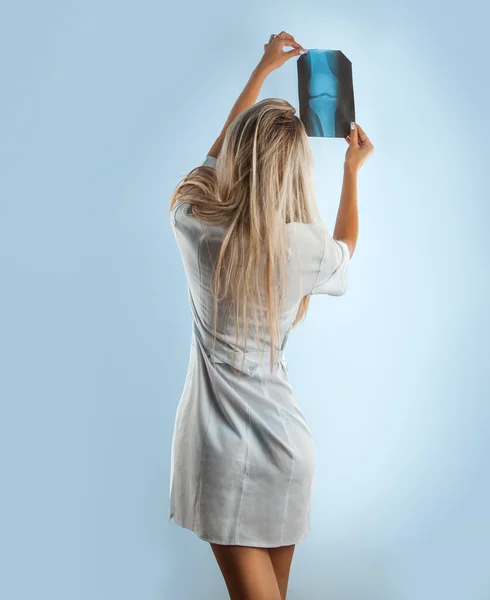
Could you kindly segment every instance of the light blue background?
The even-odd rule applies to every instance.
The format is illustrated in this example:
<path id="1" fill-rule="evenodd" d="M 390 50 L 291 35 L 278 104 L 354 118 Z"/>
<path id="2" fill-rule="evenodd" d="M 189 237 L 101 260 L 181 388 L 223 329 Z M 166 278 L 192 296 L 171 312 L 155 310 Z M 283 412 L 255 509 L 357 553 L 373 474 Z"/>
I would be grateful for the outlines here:
<path id="1" fill-rule="evenodd" d="M 4 4 L 1 17 L 1 216 L 0 220 L 1 316 L 1 597 L 10 600 L 174 600 L 227 598 L 224 583 L 208 544 L 167 520 L 170 449 L 173 421 L 186 373 L 191 330 L 186 281 L 168 219 L 169 197 L 180 178 L 205 158 L 272 33 L 287 30 L 305 47 L 341 49 L 353 62 L 357 120 L 372 139 L 376 150 L 359 175 L 360 236 L 350 269 L 350 287 L 344 298 L 314 297 L 306 322 L 290 337 L 287 354 L 292 384 L 315 437 L 318 457 L 310 537 L 296 548 L 290 583 L 290 600 L 489 600 L 490 486 L 488 173 L 489 105 L 487 20 L 482 3 L 393 2 L 213 2 L 47 1 Z M 345 141 L 312 139 L 318 195 L 326 225 L 333 231 L 340 190 Z M 259 98 L 282 96 L 298 107 L 294 58 L 268 78 Z"/>

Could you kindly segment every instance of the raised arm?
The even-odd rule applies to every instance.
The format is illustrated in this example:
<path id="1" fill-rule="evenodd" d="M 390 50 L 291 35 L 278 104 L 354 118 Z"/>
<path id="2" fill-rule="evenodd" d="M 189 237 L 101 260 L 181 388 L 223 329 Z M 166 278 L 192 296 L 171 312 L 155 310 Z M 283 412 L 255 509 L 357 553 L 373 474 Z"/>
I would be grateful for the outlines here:
<path id="1" fill-rule="evenodd" d="M 344 138 L 349 145 L 344 162 L 344 167 L 343 182 L 341 196 L 333 237 L 338 240 L 345 242 L 349 248 L 350 256 L 352 257 L 357 243 L 359 226 L 358 221 L 357 186 L 358 172 L 361 167 L 374 150 L 374 146 L 359 124 L 351 123 L 351 135 Z"/>
<path id="2" fill-rule="evenodd" d="M 333 234 L 333 238 L 345 242 L 349 248 L 350 258 L 353 254 L 357 243 L 358 235 L 358 216 L 357 189 L 358 169 L 345 161 L 344 166 L 342 188 L 340 202 Z"/>
<path id="3" fill-rule="evenodd" d="M 281 66 L 291 57 L 306 53 L 306 50 L 293 39 L 295 38 L 284 31 L 277 35 L 271 34 L 268 44 L 264 44 L 264 54 L 258 64 L 253 71 L 244 89 L 233 106 L 231 111 L 220 134 L 206 155 L 217 158 L 221 150 L 224 138 L 228 127 L 238 115 L 255 103 L 259 94 L 264 81 L 269 74 Z M 292 46 L 293 50 L 283 52 L 284 46 Z"/>
<path id="4" fill-rule="evenodd" d="M 239 114 L 254 104 L 260 92 L 262 86 L 269 72 L 259 63 L 253 71 L 248 81 L 233 107 L 220 134 L 206 155 L 217 158 L 221 150 L 225 134 L 228 127 Z"/>

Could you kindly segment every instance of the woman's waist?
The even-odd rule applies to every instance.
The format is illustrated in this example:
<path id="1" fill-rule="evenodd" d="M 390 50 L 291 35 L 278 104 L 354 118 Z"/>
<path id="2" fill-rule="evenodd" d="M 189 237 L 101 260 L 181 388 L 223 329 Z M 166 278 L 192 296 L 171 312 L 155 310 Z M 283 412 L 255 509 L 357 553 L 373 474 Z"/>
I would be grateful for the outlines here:
<path id="1" fill-rule="evenodd" d="M 211 333 L 200 327 L 194 321 L 193 328 L 192 344 L 198 342 L 209 357 L 213 357 L 218 360 L 231 364 L 253 376 L 258 368 L 262 368 L 270 365 L 271 357 L 273 351 L 271 347 L 258 348 L 254 345 L 247 343 L 246 349 L 234 343 L 231 335 L 227 337 L 219 333 L 214 337 Z M 277 365 L 281 363 L 286 367 L 286 359 L 284 349 L 276 349 L 273 358 L 273 365 Z"/>

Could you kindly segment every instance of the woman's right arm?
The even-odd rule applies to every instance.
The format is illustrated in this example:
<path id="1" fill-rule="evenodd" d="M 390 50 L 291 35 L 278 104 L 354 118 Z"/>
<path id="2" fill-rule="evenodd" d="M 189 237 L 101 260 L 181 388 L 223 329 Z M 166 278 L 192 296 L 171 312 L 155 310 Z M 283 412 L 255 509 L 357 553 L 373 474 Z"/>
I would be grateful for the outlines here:
<path id="1" fill-rule="evenodd" d="M 357 181 L 358 169 L 353 165 L 346 162 L 344 164 L 343 184 L 337 217 L 333 234 L 333 238 L 345 242 L 349 248 L 350 256 L 352 257 L 357 243 L 358 235 L 358 216 L 357 193 Z"/>
<path id="2" fill-rule="evenodd" d="M 349 145 L 344 162 L 344 167 L 343 182 L 340 203 L 333 235 L 334 239 L 346 242 L 352 257 L 357 243 L 358 235 L 358 215 L 357 192 L 357 182 L 359 170 L 365 161 L 374 152 L 374 146 L 360 126 L 351 122 L 351 135 L 344 138 Z"/>

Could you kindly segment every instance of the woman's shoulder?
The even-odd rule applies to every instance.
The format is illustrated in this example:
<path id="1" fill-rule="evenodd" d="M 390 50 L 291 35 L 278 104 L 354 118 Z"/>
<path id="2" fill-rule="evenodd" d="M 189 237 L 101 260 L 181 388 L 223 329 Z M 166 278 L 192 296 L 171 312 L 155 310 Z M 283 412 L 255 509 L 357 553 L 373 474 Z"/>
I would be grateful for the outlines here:
<path id="1" fill-rule="evenodd" d="M 185 194 L 176 194 L 177 197 L 170 211 L 170 220 L 173 225 L 176 225 L 178 218 L 193 218 L 192 208 L 192 204 L 185 200 Z M 192 169 L 180 183 L 180 185 L 186 186 L 187 190 L 189 185 L 192 186 L 195 182 L 196 177 L 200 177 L 202 173 L 202 167 L 210 167 L 214 170 L 216 168 L 217 158 L 207 155 L 201 163 Z"/>
<path id="2" fill-rule="evenodd" d="M 336 296 L 344 294 L 347 288 L 347 274 L 350 257 L 349 249 L 346 243 L 333 237 L 323 223 L 291 223 L 288 229 L 291 233 L 288 242 L 288 249 L 289 261 L 295 256 L 300 269 L 305 278 L 306 285 L 310 294 L 327 294 Z"/>
<path id="3" fill-rule="evenodd" d="M 314 222 L 310 223 L 300 222 L 289 222 L 286 227 L 287 232 L 290 242 L 307 246 L 319 248 L 323 248 L 325 241 L 325 237 L 329 233 L 323 224 Z"/>
<path id="4" fill-rule="evenodd" d="M 323 262 L 336 257 L 339 253 L 339 245 L 344 244 L 333 238 L 328 229 L 322 222 L 313 222 L 309 223 L 299 222 L 291 222 L 287 224 L 288 254 L 295 252 L 306 260 L 316 262 L 319 260 Z"/>
<path id="5" fill-rule="evenodd" d="M 192 211 L 190 203 L 179 199 L 177 199 L 174 204 L 170 211 L 170 218 L 171 224 L 175 226 L 177 222 L 177 220 L 181 220 L 182 217 L 187 218 L 185 217 L 192 216 Z"/>

